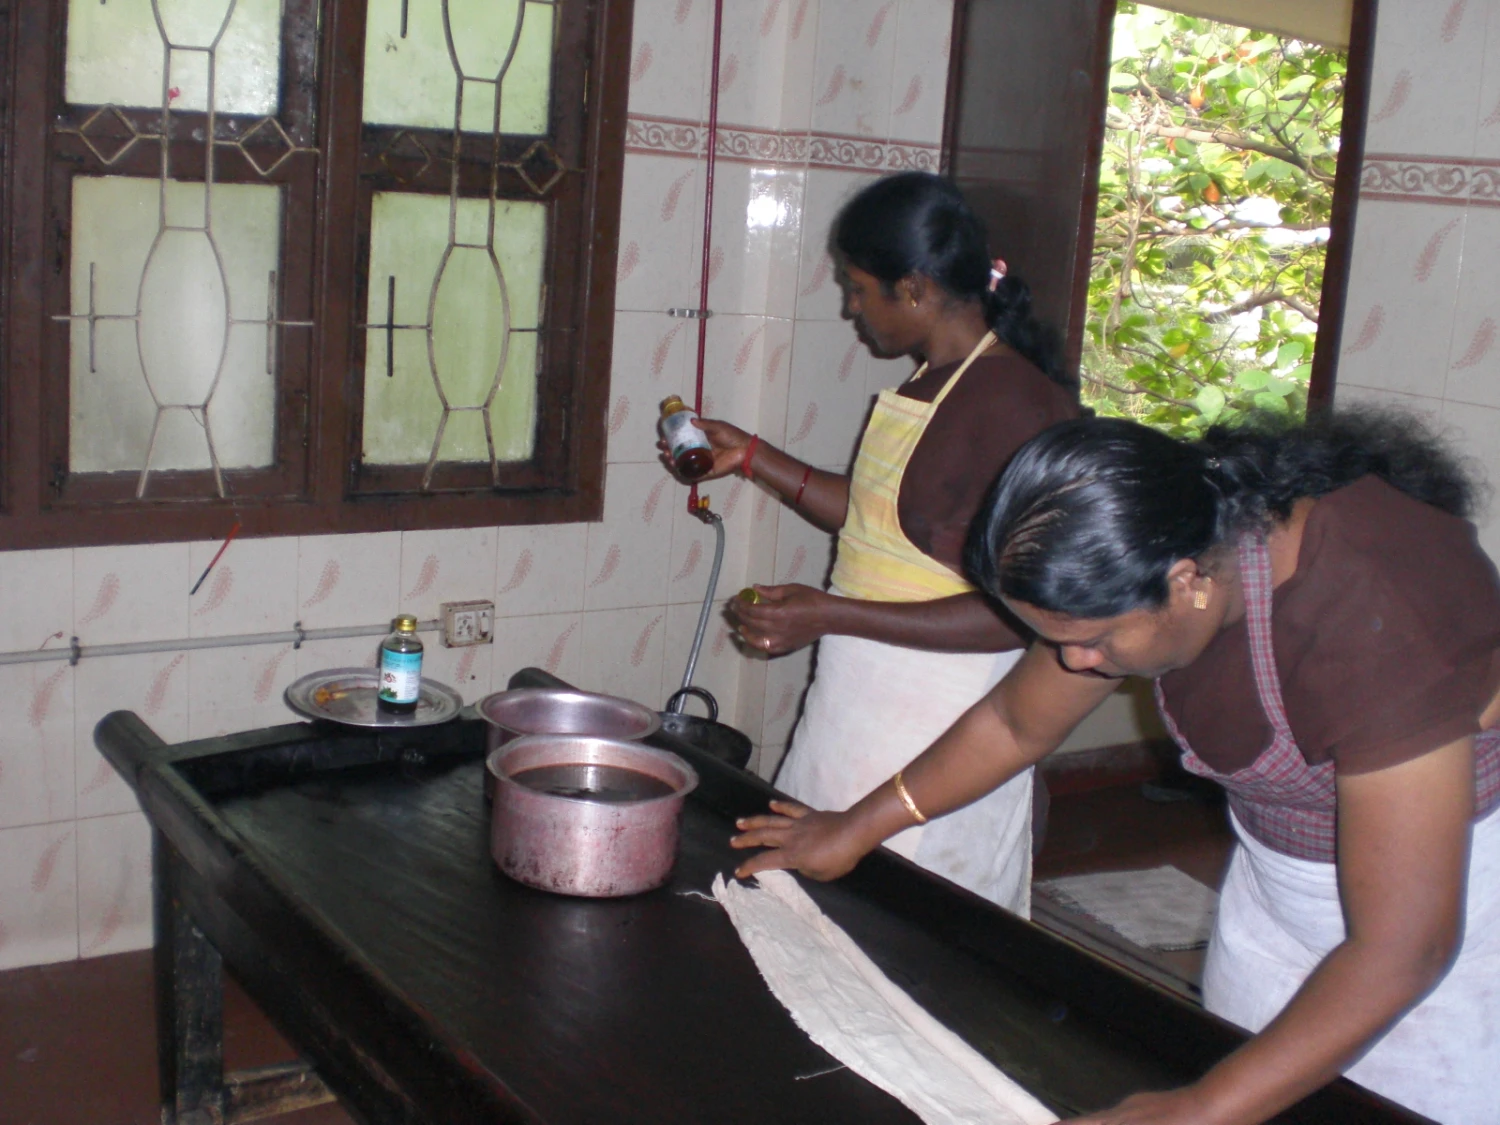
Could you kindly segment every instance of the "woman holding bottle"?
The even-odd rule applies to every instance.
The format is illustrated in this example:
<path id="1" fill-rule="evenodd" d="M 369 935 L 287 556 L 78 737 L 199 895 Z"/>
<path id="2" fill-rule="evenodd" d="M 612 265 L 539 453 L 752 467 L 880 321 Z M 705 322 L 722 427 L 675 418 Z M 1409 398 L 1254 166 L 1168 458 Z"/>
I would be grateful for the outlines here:
<path id="1" fill-rule="evenodd" d="M 997 682 L 1017 657 L 1024 641 L 962 574 L 962 551 L 968 526 L 990 486 L 1020 444 L 1048 426 L 1078 414 L 1077 384 L 1062 373 L 1052 334 L 1031 315 L 1029 290 L 990 255 L 983 226 L 952 182 L 926 173 L 905 173 L 878 180 L 849 200 L 834 221 L 828 242 L 843 292 L 844 313 L 873 355 L 911 357 L 920 365 L 909 382 L 879 394 L 849 475 L 815 468 L 726 421 L 700 420 L 715 457 L 708 479 L 737 472 L 771 490 L 806 520 L 838 536 L 837 559 L 827 591 L 800 584 L 756 585 L 757 602 L 733 601 L 729 611 L 745 645 L 773 657 L 819 641 L 816 674 L 776 784 L 795 799 L 820 809 L 845 809 L 931 741 Z M 898 835 L 889 844 L 916 862 L 1020 914 L 1029 914 L 1032 784 L 1029 772 L 968 809 Z"/>

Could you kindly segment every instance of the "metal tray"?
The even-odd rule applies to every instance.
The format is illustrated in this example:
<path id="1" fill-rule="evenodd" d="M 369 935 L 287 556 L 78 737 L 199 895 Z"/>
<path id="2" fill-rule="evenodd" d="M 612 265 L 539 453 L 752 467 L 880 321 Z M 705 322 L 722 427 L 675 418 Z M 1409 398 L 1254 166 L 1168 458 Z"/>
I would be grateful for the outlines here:
<path id="1" fill-rule="evenodd" d="M 377 728 L 394 728 L 428 726 L 449 721 L 457 716 L 462 706 L 461 696 L 450 687 L 425 677 L 421 679 L 417 708 L 410 713 L 383 712 L 377 706 L 378 674 L 374 668 L 334 668 L 311 673 L 290 684 L 283 695 L 289 709 L 309 719 L 324 720 L 350 726 Z"/>

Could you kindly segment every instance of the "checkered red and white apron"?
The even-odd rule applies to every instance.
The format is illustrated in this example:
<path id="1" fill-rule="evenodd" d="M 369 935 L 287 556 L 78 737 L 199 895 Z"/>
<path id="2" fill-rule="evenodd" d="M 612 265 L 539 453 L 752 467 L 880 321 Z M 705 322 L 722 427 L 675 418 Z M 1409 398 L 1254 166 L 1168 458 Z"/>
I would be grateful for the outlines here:
<path id="1" fill-rule="evenodd" d="M 1282 1010 L 1307 977 L 1346 934 L 1335 864 L 1336 798 L 1332 763 L 1308 766 L 1293 738 L 1285 712 L 1275 664 L 1271 627 L 1272 587 L 1270 557 L 1263 537 L 1245 538 L 1239 552 L 1253 670 L 1260 703 L 1272 728 L 1272 741 L 1250 766 L 1227 775 L 1215 772 L 1192 752 L 1167 710 L 1159 682 L 1155 691 L 1163 720 L 1182 752 L 1184 767 L 1226 787 L 1238 843 L 1226 875 L 1204 972 L 1204 999 L 1209 1010 L 1253 1032 L 1262 1029 Z M 1349 1078 L 1447 1125 L 1494 1125 L 1500 1098 L 1500 890 L 1500 814 L 1493 813 L 1500 796 L 1500 729 L 1475 736 L 1477 816 L 1471 839 L 1463 946 L 1444 980 L 1345 1071 Z"/>

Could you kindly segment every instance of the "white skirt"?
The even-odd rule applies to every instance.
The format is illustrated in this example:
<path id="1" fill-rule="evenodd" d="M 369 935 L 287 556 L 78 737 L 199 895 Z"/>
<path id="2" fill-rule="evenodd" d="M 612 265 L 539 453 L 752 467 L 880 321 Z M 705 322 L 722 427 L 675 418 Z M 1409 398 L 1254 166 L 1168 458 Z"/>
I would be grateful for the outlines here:
<path id="1" fill-rule="evenodd" d="M 1493 1125 L 1500 1120 L 1500 814 L 1493 812 L 1473 827 L 1463 945 L 1453 965 L 1440 984 L 1346 1071 L 1346 1076 L 1380 1094 L 1447 1125 Z M 1255 1033 L 1277 1015 L 1327 953 L 1345 939 L 1345 928 L 1334 865 L 1285 856 L 1254 839 L 1235 821 L 1238 840 L 1221 895 L 1219 913 L 1205 964 L 1204 992 L 1207 1009 Z"/>
<path id="2" fill-rule="evenodd" d="M 1019 658 L 1020 652 L 973 654 L 932 653 L 848 636 L 825 636 L 819 643 L 815 676 L 791 744 L 775 780 L 779 789 L 815 809 L 843 811 L 907 765 L 991 688 Z M 886 845 L 926 868 L 1018 914 L 1030 917 L 1032 776 L 1030 768 L 976 803 L 893 836 Z"/>

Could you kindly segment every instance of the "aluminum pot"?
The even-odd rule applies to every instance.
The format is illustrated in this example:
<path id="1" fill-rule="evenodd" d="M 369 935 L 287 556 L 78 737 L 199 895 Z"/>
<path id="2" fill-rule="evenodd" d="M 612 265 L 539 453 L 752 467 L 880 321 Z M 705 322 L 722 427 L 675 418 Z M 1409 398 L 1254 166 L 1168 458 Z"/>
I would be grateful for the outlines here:
<path id="1" fill-rule="evenodd" d="M 515 738 L 533 734 L 584 735 L 628 741 L 646 738 L 660 728 L 660 717 L 648 707 L 627 699 L 566 688 L 520 688 L 495 693 L 483 698 L 477 705 L 478 714 L 488 722 L 487 753 L 492 753 Z M 493 776 L 486 772 L 483 791 L 487 800 L 493 797 Z"/>
<path id="2" fill-rule="evenodd" d="M 551 734 L 519 737 L 488 755 L 487 772 L 496 781 L 491 821 L 491 854 L 502 872 L 524 884 L 562 894 L 592 897 L 616 897 L 651 890 L 668 880 L 677 855 L 680 821 L 685 798 L 698 784 L 697 772 L 677 755 L 623 740 Z M 527 772 L 552 779 L 550 784 L 516 780 Z M 657 795 L 641 795 L 641 789 L 652 789 Z"/>

